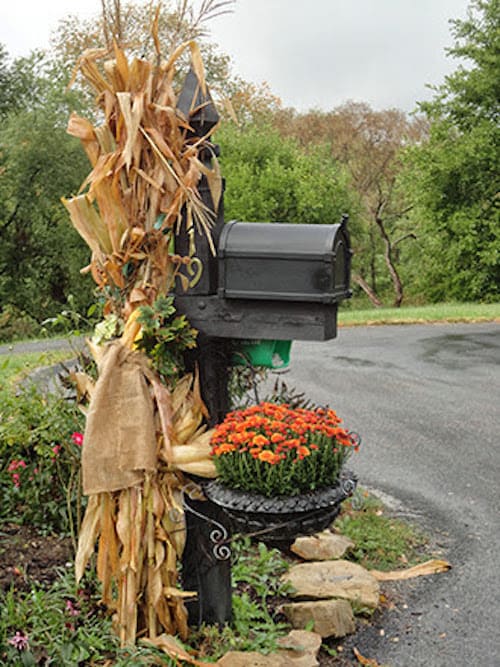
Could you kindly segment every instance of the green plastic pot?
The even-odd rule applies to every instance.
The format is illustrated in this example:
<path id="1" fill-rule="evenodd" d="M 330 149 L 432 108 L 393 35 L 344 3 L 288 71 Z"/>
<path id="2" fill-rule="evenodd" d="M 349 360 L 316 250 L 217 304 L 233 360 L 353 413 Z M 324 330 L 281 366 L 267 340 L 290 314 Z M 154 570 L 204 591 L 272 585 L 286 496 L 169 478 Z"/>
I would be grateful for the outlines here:
<path id="1" fill-rule="evenodd" d="M 239 342 L 239 348 L 234 353 L 232 359 L 232 365 L 237 366 L 244 366 L 248 365 L 276 369 L 288 367 L 290 359 L 291 340 L 243 340 Z"/>

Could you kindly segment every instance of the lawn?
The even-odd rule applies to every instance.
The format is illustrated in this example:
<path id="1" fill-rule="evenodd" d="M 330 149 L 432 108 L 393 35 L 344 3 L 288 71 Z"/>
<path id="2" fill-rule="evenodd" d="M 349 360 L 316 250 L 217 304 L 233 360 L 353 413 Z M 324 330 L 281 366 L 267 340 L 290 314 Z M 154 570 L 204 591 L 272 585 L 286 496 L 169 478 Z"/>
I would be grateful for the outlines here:
<path id="1" fill-rule="evenodd" d="M 500 321 L 500 304 L 450 303 L 443 304 L 433 304 L 422 306 L 406 306 L 399 308 L 386 307 L 382 308 L 341 308 L 339 312 L 339 322 L 340 326 L 395 324 L 416 324 L 442 322 L 467 322 Z"/>

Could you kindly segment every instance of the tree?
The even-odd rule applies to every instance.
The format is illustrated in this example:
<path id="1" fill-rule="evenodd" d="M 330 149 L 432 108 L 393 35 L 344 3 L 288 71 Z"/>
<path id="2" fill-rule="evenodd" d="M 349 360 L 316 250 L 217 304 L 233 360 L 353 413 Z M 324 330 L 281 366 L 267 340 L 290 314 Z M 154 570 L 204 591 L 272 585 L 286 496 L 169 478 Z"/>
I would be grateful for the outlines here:
<path id="1" fill-rule="evenodd" d="M 52 36 L 52 52 L 61 70 L 68 73 L 73 70 L 78 59 L 87 50 L 100 50 L 104 53 L 111 52 L 114 40 L 127 45 L 127 50 L 142 58 L 149 58 L 154 51 L 154 46 L 151 25 L 157 5 L 161 10 L 158 16 L 159 36 L 166 53 L 174 51 L 175 47 L 190 40 L 196 40 L 199 45 L 206 71 L 206 79 L 213 95 L 217 100 L 222 118 L 235 120 L 240 125 L 264 120 L 281 108 L 281 101 L 271 91 L 266 83 L 258 85 L 246 81 L 232 73 L 229 56 L 221 52 L 210 39 L 207 27 L 208 22 L 216 16 L 230 12 L 234 0 L 203 0 L 196 12 L 188 0 L 182 0 L 174 6 L 172 0 L 167 0 L 156 5 L 137 1 L 122 4 L 119 0 L 103 0 L 101 14 L 83 21 L 75 15 L 69 15 L 61 21 Z M 180 74 L 184 76 L 188 66 L 188 50 L 181 61 Z M 88 97 L 88 106 L 92 108 L 92 99 Z"/>
<path id="2" fill-rule="evenodd" d="M 154 53 L 154 43 L 151 28 L 158 7 L 158 32 L 161 44 L 166 55 L 174 51 L 177 46 L 189 40 L 197 40 L 200 44 L 204 65 L 207 71 L 207 81 L 211 87 L 224 88 L 229 76 L 229 57 L 219 51 L 216 45 L 207 39 L 207 22 L 219 15 L 229 12 L 234 0 L 204 0 L 196 12 L 190 0 L 181 0 L 174 5 L 173 0 L 155 3 L 140 1 L 123 3 L 118 0 L 101 0 L 102 11 L 91 18 L 86 19 L 70 14 L 59 22 L 57 29 L 53 32 L 51 42 L 53 54 L 62 70 L 69 73 L 73 70 L 77 61 L 85 51 L 97 49 L 111 54 L 114 41 L 127 47 L 127 51 L 141 58 L 149 59 Z M 189 62 L 186 54 L 185 63 Z"/>
<path id="3" fill-rule="evenodd" d="M 268 124 L 275 114 L 282 110 L 282 104 L 280 98 L 273 94 L 268 84 L 264 82 L 259 85 L 244 81 L 239 77 L 234 77 L 226 82 L 225 90 L 226 94 L 222 101 L 221 110 L 223 118 L 234 121 L 241 127 L 253 124 Z"/>
<path id="4" fill-rule="evenodd" d="M 408 226 L 407 215 L 412 205 L 400 186 L 399 177 L 402 167 L 401 157 L 404 147 L 423 138 L 426 133 L 426 126 L 419 118 L 410 119 L 401 111 L 394 109 L 374 111 L 367 104 L 349 102 L 329 112 L 313 112 L 292 116 L 290 120 L 284 111 L 276 116 L 276 122 L 282 133 L 295 136 L 305 147 L 327 141 L 333 158 L 347 170 L 353 194 L 358 201 L 358 215 L 360 219 L 353 239 L 355 272 L 352 278 L 368 296 L 374 305 L 380 306 L 388 287 L 392 287 L 394 306 L 400 306 L 403 298 L 403 284 L 398 270 L 399 244 L 413 235 Z"/>
<path id="5" fill-rule="evenodd" d="M 9 304 L 27 312 L 38 321 L 58 312 L 71 293 L 75 298 L 77 305 L 82 309 L 90 303 L 91 293 L 87 286 L 83 286 L 79 274 L 79 268 L 86 263 L 86 251 L 76 232 L 69 226 L 60 198 L 62 193 L 76 190 L 87 169 L 86 162 L 77 141 L 66 134 L 66 119 L 77 101 L 74 94 L 67 94 L 52 75 L 50 64 L 38 53 L 29 58 L 17 60 L 8 68 L 9 92 L 0 99 L 4 102 L 0 135 L 0 294 L 2 306 Z"/>
<path id="6" fill-rule="evenodd" d="M 500 0 L 473 0 L 466 19 L 451 21 L 454 44 L 448 51 L 450 55 L 464 60 L 435 92 L 435 99 L 420 106 L 432 123 L 429 141 L 409 151 L 407 184 L 413 193 L 416 205 L 411 217 L 421 239 L 418 250 L 425 272 L 415 276 L 415 287 L 432 300 L 452 299 L 493 301 L 500 297 L 500 272 L 499 153 L 500 137 L 499 118 L 500 82 L 498 76 L 500 69 Z"/>
<path id="7" fill-rule="evenodd" d="M 318 147 L 313 151 L 305 152 L 294 139 L 284 139 L 276 130 L 264 125 L 250 125 L 242 129 L 228 124 L 215 135 L 221 147 L 220 163 L 226 180 L 225 203 L 225 218 L 238 220 L 301 223 L 337 223 L 343 213 L 350 213 L 354 207 L 347 188 L 345 174 L 324 147 Z"/>

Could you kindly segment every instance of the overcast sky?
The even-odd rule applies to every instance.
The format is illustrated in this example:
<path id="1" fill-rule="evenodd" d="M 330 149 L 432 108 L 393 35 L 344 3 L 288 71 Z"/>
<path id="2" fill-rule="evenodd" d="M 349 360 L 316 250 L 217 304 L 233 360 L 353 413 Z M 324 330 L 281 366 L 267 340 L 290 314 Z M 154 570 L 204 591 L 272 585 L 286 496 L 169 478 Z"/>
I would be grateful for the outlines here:
<path id="1" fill-rule="evenodd" d="M 232 57 L 235 72 L 247 80 L 257 83 L 266 81 L 286 106 L 293 106 L 300 110 L 315 108 L 329 110 L 349 99 L 367 102 L 377 109 L 395 107 L 410 111 L 415 107 L 415 102 L 431 96 L 425 84 L 440 84 L 445 75 L 456 68 L 457 62 L 445 57 L 445 48 L 452 45 L 449 18 L 465 18 L 469 0 L 237 0 L 232 14 L 214 19 L 210 25 L 213 39 Z M 99 11 L 101 0 L 1 0 L 0 15 L 0 40 L 11 56 L 27 55 L 32 48 L 48 46 L 50 32 L 64 15 L 71 13 L 87 17 Z"/>

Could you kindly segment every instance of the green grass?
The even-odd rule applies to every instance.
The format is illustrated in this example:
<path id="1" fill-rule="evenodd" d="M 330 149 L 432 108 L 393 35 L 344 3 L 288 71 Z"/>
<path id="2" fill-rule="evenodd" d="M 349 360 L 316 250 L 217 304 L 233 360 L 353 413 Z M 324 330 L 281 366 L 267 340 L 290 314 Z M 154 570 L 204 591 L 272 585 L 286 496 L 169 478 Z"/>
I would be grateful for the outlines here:
<path id="1" fill-rule="evenodd" d="M 14 353 L 4 355 L 0 355 L 0 386 L 5 387 L 21 379 L 35 369 L 45 366 L 49 366 L 60 362 L 69 360 L 75 356 L 74 351 L 66 349 L 67 350 L 56 350 L 48 352 Z"/>
<path id="2" fill-rule="evenodd" d="M 353 501 L 346 501 L 343 505 L 342 513 L 335 523 L 335 528 L 341 533 L 352 540 L 355 545 L 348 557 L 366 568 L 387 571 L 413 565 L 425 559 L 424 548 L 428 542 L 427 538 L 412 525 L 402 520 L 390 516 L 382 503 L 362 490 L 358 490 Z"/>
<path id="3" fill-rule="evenodd" d="M 445 303 L 420 306 L 409 306 L 398 308 L 382 307 L 384 308 L 343 309 L 339 310 L 339 325 L 344 326 L 380 324 L 401 324 L 447 322 L 467 322 L 500 321 L 500 304 L 452 303 Z"/>

